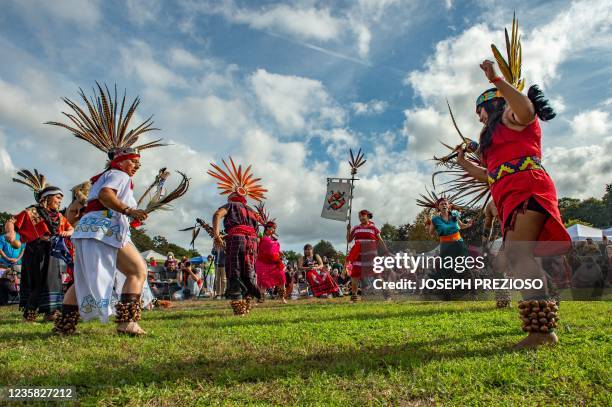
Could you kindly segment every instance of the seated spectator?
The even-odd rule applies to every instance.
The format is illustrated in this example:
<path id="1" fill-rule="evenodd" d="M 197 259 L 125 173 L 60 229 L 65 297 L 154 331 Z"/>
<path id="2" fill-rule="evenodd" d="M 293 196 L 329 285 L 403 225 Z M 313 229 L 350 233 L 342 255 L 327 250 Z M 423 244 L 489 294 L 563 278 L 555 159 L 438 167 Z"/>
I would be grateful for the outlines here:
<path id="1" fill-rule="evenodd" d="M 10 296 L 16 296 L 19 291 L 19 285 L 18 272 L 21 266 L 22 259 L 24 252 L 25 244 L 21 244 L 19 233 L 15 233 L 15 239 L 12 244 L 7 241 L 4 234 L 0 235 L 0 305 L 7 305 Z"/>
<path id="2" fill-rule="evenodd" d="M 324 265 L 319 255 L 314 253 L 311 245 L 307 244 L 304 248 L 304 255 L 299 257 L 298 266 L 301 270 L 306 272 L 306 278 L 315 297 L 326 297 L 330 295 L 337 296 L 341 296 L 339 288 L 327 270 L 325 270 Z"/>
<path id="3" fill-rule="evenodd" d="M 151 267 L 156 267 L 157 265 L 157 264 L 156 260 L 152 257 L 151 256 L 148 262 L 148 265 Z"/>
<path id="4" fill-rule="evenodd" d="M 173 252 L 168 252 L 166 261 L 164 262 L 164 266 L 168 272 L 176 272 L 178 267 L 178 263 L 174 256 Z"/>
<path id="5" fill-rule="evenodd" d="M 587 238 L 586 240 L 586 244 L 583 245 L 581 249 L 581 255 L 583 256 L 596 255 L 600 254 L 600 251 L 597 245 L 593 242 L 592 238 Z"/>

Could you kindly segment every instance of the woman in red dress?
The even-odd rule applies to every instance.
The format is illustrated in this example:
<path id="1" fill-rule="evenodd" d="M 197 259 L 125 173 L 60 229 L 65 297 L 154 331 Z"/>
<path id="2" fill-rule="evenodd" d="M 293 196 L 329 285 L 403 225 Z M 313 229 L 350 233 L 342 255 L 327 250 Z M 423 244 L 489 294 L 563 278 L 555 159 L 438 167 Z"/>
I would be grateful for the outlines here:
<path id="1" fill-rule="evenodd" d="M 476 179 L 489 181 L 492 196 L 499 214 L 504 241 L 504 253 L 512 269 L 521 274 L 513 277 L 545 280 L 545 275 L 535 260 L 535 256 L 548 256 L 564 254 L 571 248 L 571 242 L 560 216 L 554 183 L 541 164 L 541 132 L 539 120 L 549 120 L 556 116 L 536 84 L 530 88 L 527 96 L 520 92 L 524 83 L 516 69 L 509 73 L 506 63 L 502 69 L 507 80 L 498 77 L 493 61 L 485 60 L 480 66 L 487 78 L 495 87 L 484 92 L 477 100 L 476 112 L 484 126 L 480 138 L 479 153 L 486 168 L 480 167 L 466 159 L 463 149 L 459 148 L 457 163 Z M 555 343 L 559 340 L 555 334 L 557 305 L 550 298 L 544 282 L 542 290 L 523 291 L 524 301 L 518 303 L 524 330 L 529 335 L 516 345 L 517 349 Z"/>
<path id="2" fill-rule="evenodd" d="M 378 253 L 378 247 L 380 244 L 388 255 L 389 253 L 384 242 L 380 236 L 380 231 L 371 220 L 373 216 L 372 212 L 365 209 L 359 212 L 359 216 L 360 224 L 351 229 L 350 223 L 347 227 L 347 243 L 355 241 L 355 243 L 349 252 L 346 259 L 346 263 L 351 265 L 346 270 L 350 269 L 351 283 L 351 301 L 356 302 L 358 298 L 357 294 L 359 281 L 364 277 L 373 275 L 373 268 L 374 258 Z"/>
<path id="3" fill-rule="evenodd" d="M 298 266 L 301 271 L 305 272 L 306 278 L 315 297 L 319 298 L 325 295 L 340 296 L 340 289 L 329 273 L 324 268 L 324 266 L 320 256 L 314 253 L 312 245 L 308 244 L 304 246 L 304 255 L 299 257 L 298 262 Z"/>
<path id="4" fill-rule="evenodd" d="M 276 287 L 278 297 L 286 304 L 285 293 L 285 266 L 281 259 L 282 254 L 278 240 L 274 237 L 276 230 L 276 223 L 270 220 L 266 222 L 263 236 L 259 240 L 258 254 L 255 269 L 257 277 L 257 284 L 261 291 Z"/>

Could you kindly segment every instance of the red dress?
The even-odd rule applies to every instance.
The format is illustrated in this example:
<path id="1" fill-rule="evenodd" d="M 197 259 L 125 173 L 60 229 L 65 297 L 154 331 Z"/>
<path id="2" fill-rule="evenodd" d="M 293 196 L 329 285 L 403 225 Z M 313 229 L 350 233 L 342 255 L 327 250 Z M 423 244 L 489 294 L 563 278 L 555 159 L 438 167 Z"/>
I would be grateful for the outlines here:
<path id="1" fill-rule="evenodd" d="M 257 284 L 259 288 L 264 289 L 285 285 L 285 267 L 280 257 L 280 244 L 275 240 L 267 236 L 263 236 L 260 240 L 259 244 L 257 260 L 255 265 L 255 269 L 257 277 Z"/>
<path id="2" fill-rule="evenodd" d="M 370 274 L 373 272 L 373 266 L 374 258 L 377 254 L 379 231 L 372 221 L 365 226 L 360 224 L 352 228 L 349 238 L 354 239 L 355 243 L 347 255 L 346 262 L 351 265 L 347 269 L 352 278 L 361 279 L 363 273 Z"/>
<path id="3" fill-rule="evenodd" d="M 537 202 L 549 215 L 537 239 L 540 242 L 547 242 L 536 246 L 534 254 L 539 256 L 564 254 L 571 249 L 571 239 L 565 228 L 559 211 L 556 190 L 553 182 L 549 175 L 542 169 L 521 171 L 506 175 L 494 182 L 490 186 L 492 197 L 497 208 L 501 222 L 502 232 L 505 236 L 507 221 L 520 206 L 533 197 Z M 498 124 L 492 138 L 491 144 L 483 157 L 488 173 L 492 173 L 504 163 L 529 156 L 541 158 L 541 128 L 537 119 L 521 131 L 512 130 L 501 123 Z"/>

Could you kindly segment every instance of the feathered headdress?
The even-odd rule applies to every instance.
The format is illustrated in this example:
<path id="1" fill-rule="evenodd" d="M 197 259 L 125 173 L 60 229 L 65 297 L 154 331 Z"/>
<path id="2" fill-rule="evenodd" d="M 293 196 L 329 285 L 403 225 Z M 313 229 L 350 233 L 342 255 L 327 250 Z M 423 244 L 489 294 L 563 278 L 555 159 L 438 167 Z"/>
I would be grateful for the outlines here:
<path id="1" fill-rule="evenodd" d="M 420 198 L 416 198 L 417 205 L 426 208 L 433 209 L 437 209 L 437 208 L 441 201 L 445 200 L 449 202 L 450 209 L 459 209 L 464 211 L 465 207 L 459 203 L 453 197 L 443 193 L 438 194 L 434 191 L 430 191 L 426 188 L 426 194 L 420 194 Z"/>
<path id="2" fill-rule="evenodd" d="M 506 46 L 507 59 L 506 61 L 498 49 L 494 44 L 491 44 L 492 51 L 502 74 L 507 82 L 520 91 L 524 90 L 525 82 L 521 75 L 522 51 L 520 37 L 518 34 L 518 21 L 513 14 L 512 32 L 510 38 L 506 28 L 504 29 Z"/>
<path id="3" fill-rule="evenodd" d="M 271 218 L 270 213 L 265 208 L 265 204 L 264 202 L 260 202 L 256 207 L 256 209 L 259 215 L 260 220 L 259 220 L 261 225 L 265 228 L 265 227 L 276 226 L 276 218 Z"/>
<path id="4" fill-rule="evenodd" d="M 18 183 L 25 185 L 33 191 L 35 200 L 36 202 L 40 202 L 44 198 L 51 195 L 63 194 L 60 188 L 48 185 L 46 181 L 46 177 L 36 169 L 32 172 L 26 169 L 22 169 L 16 173 L 22 179 L 16 178 L 12 178 L 12 181 Z"/>
<path id="5" fill-rule="evenodd" d="M 225 170 L 213 163 L 210 163 L 214 170 L 208 170 L 207 173 L 220 181 L 216 183 L 221 191 L 221 195 L 232 194 L 236 194 L 243 198 L 249 197 L 260 202 L 265 198 L 264 193 L 268 191 L 261 186 L 258 182 L 262 178 L 254 178 L 250 164 L 243 172 L 242 165 L 236 166 L 232 158 L 228 157 L 232 168 L 228 165 L 225 160 L 222 160 Z"/>
<path id="6" fill-rule="evenodd" d="M 81 88 L 79 94 L 86 106 L 86 110 L 80 107 L 68 98 L 61 98 L 73 112 L 61 112 L 70 120 L 71 124 L 67 124 L 53 121 L 44 123 L 66 128 L 76 137 L 86 141 L 107 154 L 111 160 L 119 155 L 132 154 L 146 149 L 166 145 L 159 143 L 161 139 L 135 146 L 138 139 L 143 133 L 160 129 L 152 127 L 153 123 L 151 116 L 139 125 L 129 128 L 130 122 L 141 101 L 137 96 L 130 105 L 126 107 L 126 95 L 125 90 L 120 105 L 118 99 L 116 86 L 112 96 L 107 86 L 103 87 L 96 81 L 97 89 L 93 89 L 94 96 L 89 100 Z"/>

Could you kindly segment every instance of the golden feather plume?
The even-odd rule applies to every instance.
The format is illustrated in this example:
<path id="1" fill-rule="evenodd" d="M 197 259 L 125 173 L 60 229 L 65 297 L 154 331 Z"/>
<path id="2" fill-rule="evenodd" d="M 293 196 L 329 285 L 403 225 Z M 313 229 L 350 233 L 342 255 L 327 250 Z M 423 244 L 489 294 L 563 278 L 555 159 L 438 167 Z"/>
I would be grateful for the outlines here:
<path id="1" fill-rule="evenodd" d="M 153 127 L 152 115 L 133 129 L 129 129 L 130 122 L 141 101 L 140 97 L 135 98 L 126 110 L 126 95 L 125 90 L 120 104 L 118 99 L 116 85 L 113 96 L 106 85 L 102 86 L 96 81 L 97 89 L 93 88 L 93 98 L 88 99 L 83 90 L 79 87 L 79 94 L 86 107 L 82 108 L 68 98 L 61 98 L 72 111 L 61 113 L 69 119 L 70 124 L 52 121 L 44 123 L 51 125 L 62 127 L 70 131 L 75 137 L 84 140 L 106 153 L 114 149 L 131 147 L 139 151 L 150 148 L 164 146 L 159 139 L 137 146 L 133 146 L 142 134 L 160 129 Z"/>
<path id="2" fill-rule="evenodd" d="M 262 178 L 254 178 L 250 164 L 243 172 L 241 164 L 237 166 L 231 156 L 229 158 L 230 166 L 222 159 L 225 170 L 213 163 L 210 163 L 213 168 L 206 173 L 218 180 L 217 185 L 221 191 L 221 195 L 230 194 L 235 192 L 242 196 L 251 198 L 260 202 L 265 198 L 264 194 L 268 190 L 263 188 L 259 182 Z"/>
<path id="3" fill-rule="evenodd" d="M 32 172 L 26 169 L 23 169 L 19 171 L 18 170 L 17 175 L 23 179 L 16 178 L 12 178 L 12 181 L 20 184 L 25 185 L 33 191 L 36 201 L 38 201 L 38 196 L 41 190 L 47 186 L 46 177 L 36 169 Z"/>
<path id="4" fill-rule="evenodd" d="M 520 39 L 518 32 L 518 21 L 513 14 L 512 32 L 510 38 L 507 29 L 504 28 L 506 45 L 507 61 L 503 56 L 495 45 L 491 44 L 492 51 L 497 62 L 500 70 L 506 81 L 520 91 L 522 91 L 525 85 L 525 81 L 521 76 L 522 50 Z"/>

